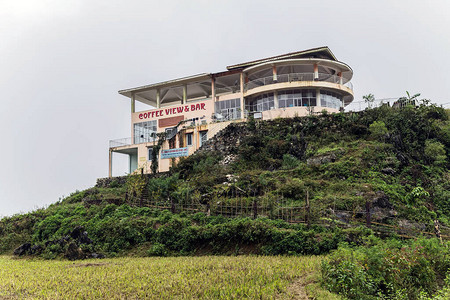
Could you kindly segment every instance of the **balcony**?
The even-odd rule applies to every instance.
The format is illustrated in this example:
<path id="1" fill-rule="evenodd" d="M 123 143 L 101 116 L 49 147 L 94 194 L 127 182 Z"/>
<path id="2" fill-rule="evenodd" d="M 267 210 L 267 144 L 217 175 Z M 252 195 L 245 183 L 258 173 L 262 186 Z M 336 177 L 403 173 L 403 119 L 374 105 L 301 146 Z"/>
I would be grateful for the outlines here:
<path id="1" fill-rule="evenodd" d="M 109 147 L 112 148 L 120 147 L 124 146 L 128 146 L 132 145 L 132 138 L 130 137 L 126 137 L 128 138 L 124 138 L 112 140 L 109 141 Z"/>
<path id="2" fill-rule="evenodd" d="M 281 74 L 277 75 L 277 79 L 274 80 L 273 76 L 264 77 L 252 80 L 248 82 L 244 85 L 244 92 L 262 86 L 280 83 L 288 82 L 309 81 L 322 82 L 326 82 L 343 85 L 353 91 L 353 86 L 350 81 L 344 82 L 348 79 L 334 75 L 322 73 L 318 73 L 318 78 L 314 78 L 314 73 L 290 73 L 288 74 Z"/>

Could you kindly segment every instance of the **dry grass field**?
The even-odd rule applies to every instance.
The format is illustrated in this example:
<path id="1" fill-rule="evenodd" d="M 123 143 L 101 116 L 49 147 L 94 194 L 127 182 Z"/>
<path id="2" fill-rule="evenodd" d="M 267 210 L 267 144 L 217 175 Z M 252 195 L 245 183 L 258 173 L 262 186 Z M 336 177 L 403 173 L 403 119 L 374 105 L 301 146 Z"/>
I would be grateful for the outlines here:
<path id="1" fill-rule="evenodd" d="M 292 299 L 306 299 L 306 292 L 320 298 L 329 298 L 329 294 L 321 289 L 317 283 L 317 276 L 322 257 L 306 257 L 248 256 L 226 257 L 221 256 L 152 258 L 119 258 L 99 260 L 71 261 L 56 260 L 52 261 L 40 260 L 16 259 L 6 256 L 0 256 L 0 299 L 145 299 Z"/>

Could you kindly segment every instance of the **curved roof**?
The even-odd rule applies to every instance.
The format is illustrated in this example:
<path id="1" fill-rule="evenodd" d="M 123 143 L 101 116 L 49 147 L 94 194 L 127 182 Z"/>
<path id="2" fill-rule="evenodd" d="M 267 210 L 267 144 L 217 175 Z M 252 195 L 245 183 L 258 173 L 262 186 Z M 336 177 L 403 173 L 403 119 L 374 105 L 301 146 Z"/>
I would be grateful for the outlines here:
<path id="1" fill-rule="evenodd" d="M 299 58 L 322 58 L 337 61 L 337 59 L 328 47 L 327 45 L 322 47 L 314 48 L 306 50 L 299 51 L 275 56 L 248 62 L 238 64 L 229 66 L 226 69 L 231 70 L 241 68 L 247 68 L 251 66 L 263 63 L 280 60 L 286 59 Z"/>

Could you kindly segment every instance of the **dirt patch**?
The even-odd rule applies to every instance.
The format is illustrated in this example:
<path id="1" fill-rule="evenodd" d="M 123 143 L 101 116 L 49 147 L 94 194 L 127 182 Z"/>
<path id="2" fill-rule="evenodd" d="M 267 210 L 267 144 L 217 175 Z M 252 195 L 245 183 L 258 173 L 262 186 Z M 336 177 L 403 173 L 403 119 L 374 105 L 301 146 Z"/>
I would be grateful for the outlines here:
<path id="1" fill-rule="evenodd" d="M 97 267 L 102 266 L 109 265 L 109 263 L 87 263 L 83 264 L 75 264 L 70 266 L 68 266 L 72 268 L 73 267 Z"/>
<path id="2" fill-rule="evenodd" d="M 309 300 L 307 299 L 309 299 L 305 289 L 305 287 L 307 284 L 306 278 L 305 277 L 301 277 L 294 282 L 289 286 L 288 287 L 286 291 L 286 295 L 288 295 L 289 299 Z"/>

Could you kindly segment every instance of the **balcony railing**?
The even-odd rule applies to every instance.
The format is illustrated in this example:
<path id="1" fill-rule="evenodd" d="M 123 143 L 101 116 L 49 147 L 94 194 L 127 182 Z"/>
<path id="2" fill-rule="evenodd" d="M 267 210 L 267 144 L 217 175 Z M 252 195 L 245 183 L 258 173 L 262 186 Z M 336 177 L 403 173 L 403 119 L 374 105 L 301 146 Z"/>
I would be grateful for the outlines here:
<path id="1" fill-rule="evenodd" d="M 109 143 L 109 147 L 112 148 L 124 146 L 127 146 L 132 145 L 132 138 L 130 137 L 126 137 L 128 138 L 123 138 L 114 140 L 110 140 Z"/>
<path id="2" fill-rule="evenodd" d="M 131 137 L 126 137 L 128 138 L 123 138 L 109 141 L 109 147 L 112 148 L 126 146 L 134 145 L 138 144 L 149 143 L 157 141 L 157 138 L 152 137 L 148 137 L 142 138 L 144 137 L 138 137 L 136 138 L 134 144 Z M 169 139 L 174 136 L 171 136 Z"/>
<path id="3" fill-rule="evenodd" d="M 248 82 L 243 86 L 245 91 L 255 88 L 267 85 L 286 82 L 307 81 L 320 81 L 333 83 L 337 84 L 341 84 L 352 90 L 353 90 L 353 84 L 349 81 L 343 83 L 346 79 L 335 75 L 320 73 L 318 74 L 318 78 L 314 78 L 314 73 L 292 73 L 288 74 L 281 74 L 277 75 L 277 79 L 275 81 L 273 77 L 274 76 L 264 77 L 252 80 Z"/>

